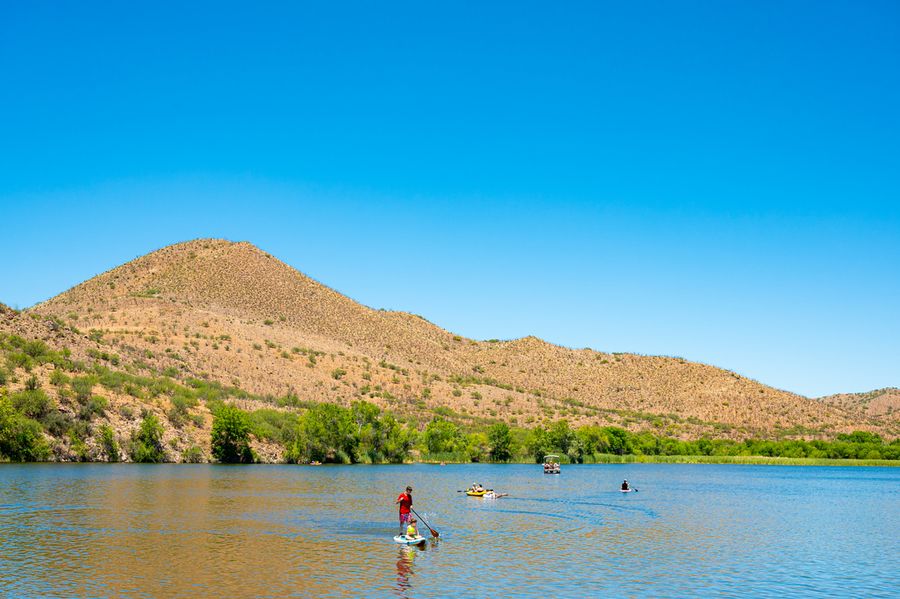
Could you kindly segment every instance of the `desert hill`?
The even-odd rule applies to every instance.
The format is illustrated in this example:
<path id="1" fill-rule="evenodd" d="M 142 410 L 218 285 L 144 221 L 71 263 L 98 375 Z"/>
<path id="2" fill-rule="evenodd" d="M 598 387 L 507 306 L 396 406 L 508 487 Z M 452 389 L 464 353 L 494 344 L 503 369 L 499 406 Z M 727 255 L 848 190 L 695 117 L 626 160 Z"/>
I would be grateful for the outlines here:
<path id="1" fill-rule="evenodd" d="M 607 353 L 559 347 L 531 337 L 508 341 L 477 341 L 456 336 L 415 315 L 370 309 L 319 283 L 250 244 L 216 240 L 197 240 L 163 248 L 98 276 L 26 312 L 73 326 L 94 342 L 157 368 L 176 368 L 181 375 L 206 378 L 262 395 L 295 394 L 303 400 L 348 403 L 360 397 L 409 417 L 425 421 L 437 412 L 462 420 L 501 419 L 519 425 L 536 424 L 547 418 L 566 418 L 573 424 L 616 424 L 634 430 L 649 429 L 687 438 L 705 434 L 723 437 L 793 434 L 824 437 L 858 428 L 886 432 L 883 421 L 849 406 L 834 406 L 772 388 L 721 369 L 676 358 Z"/>

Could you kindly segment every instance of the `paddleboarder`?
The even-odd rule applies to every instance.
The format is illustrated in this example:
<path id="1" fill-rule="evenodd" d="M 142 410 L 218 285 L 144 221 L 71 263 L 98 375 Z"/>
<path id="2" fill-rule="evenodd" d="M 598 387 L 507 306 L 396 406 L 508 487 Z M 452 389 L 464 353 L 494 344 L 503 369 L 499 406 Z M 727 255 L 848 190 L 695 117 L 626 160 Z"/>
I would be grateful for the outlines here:
<path id="1" fill-rule="evenodd" d="M 412 495 L 413 490 L 411 486 L 407 486 L 404 492 L 399 495 L 394 503 L 399 505 L 400 536 L 404 534 L 409 523 L 411 515 L 411 509 L 413 500 Z"/>
<path id="2" fill-rule="evenodd" d="M 623 482 L 621 486 L 621 490 L 624 491 L 628 491 L 630 490 L 630 486 L 627 480 L 623 480 Z"/>

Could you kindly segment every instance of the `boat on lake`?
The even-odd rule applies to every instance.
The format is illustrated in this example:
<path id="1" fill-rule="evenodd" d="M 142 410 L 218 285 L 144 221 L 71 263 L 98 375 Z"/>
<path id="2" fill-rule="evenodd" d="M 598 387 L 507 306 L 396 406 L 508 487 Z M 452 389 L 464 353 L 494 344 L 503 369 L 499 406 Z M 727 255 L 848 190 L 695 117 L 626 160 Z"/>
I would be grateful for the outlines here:
<path id="1" fill-rule="evenodd" d="M 560 474 L 559 456 L 554 454 L 549 454 L 543 457 L 543 470 L 544 474 Z"/>

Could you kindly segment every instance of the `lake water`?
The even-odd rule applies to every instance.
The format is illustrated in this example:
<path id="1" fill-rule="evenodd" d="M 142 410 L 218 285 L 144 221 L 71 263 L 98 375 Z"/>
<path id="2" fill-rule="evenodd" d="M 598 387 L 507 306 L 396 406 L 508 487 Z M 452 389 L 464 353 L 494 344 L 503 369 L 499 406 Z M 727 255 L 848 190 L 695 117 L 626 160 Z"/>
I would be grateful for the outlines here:
<path id="1" fill-rule="evenodd" d="M 543 475 L 539 465 L 424 465 L 343 467 L 164 465 L 0 465 L 0 596 L 83 597 L 110 596 L 153 597 L 584 597 L 787 596 L 900 597 L 900 469 L 707 465 L 610 465 L 564 466 L 561 476 Z M 415 486 L 414 507 L 442 536 L 420 548 L 400 547 L 390 539 L 398 530 L 394 498 L 407 483 Z M 466 497 L 458 492 L 474 480 L 511 495 L 494 501 Z M 616 489 L 626 477 L 639 492 L 623 494 Z"/>

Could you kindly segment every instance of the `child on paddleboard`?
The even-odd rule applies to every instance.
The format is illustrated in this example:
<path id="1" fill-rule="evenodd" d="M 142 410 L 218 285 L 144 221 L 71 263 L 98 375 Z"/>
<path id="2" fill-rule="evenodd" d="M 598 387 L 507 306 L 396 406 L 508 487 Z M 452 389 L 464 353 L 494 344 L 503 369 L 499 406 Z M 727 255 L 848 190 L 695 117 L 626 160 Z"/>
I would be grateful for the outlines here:
<path id="1" fill-rule="evenodd" d="M 409 521 L 409 525 L 407 526 L 406 533 L 407 538 L 411 540 L 419 537 L 419 533 L 417 529 L 417 521 L 415 517 L 411 517 Z"/>

